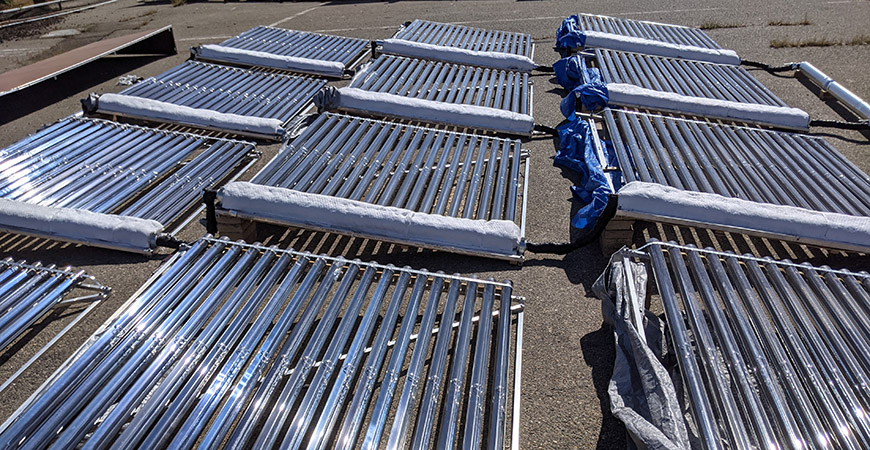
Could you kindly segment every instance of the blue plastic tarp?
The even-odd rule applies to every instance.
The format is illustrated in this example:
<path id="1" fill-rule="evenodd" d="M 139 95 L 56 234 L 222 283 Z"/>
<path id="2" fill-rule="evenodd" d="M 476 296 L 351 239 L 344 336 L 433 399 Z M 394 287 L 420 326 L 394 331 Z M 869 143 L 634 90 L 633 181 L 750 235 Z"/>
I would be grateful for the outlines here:
<path id="1" fill-rule="evenodd" d="M 560 110 L 567 119 L 571 120 L 575 119 L 576 99 L 579 98 L 584 108 L 590 112 L 607 106 L 609 99 L 609 95 L 606 84 L 602 78 L 600 71 L 596 68 L 587 67 L 584 58 L 579 55 L 574 55 L 557 61 L 553 66 L 557 80 L 562 86 L 572 91 L 560 102 Z"/>
<path id="2" fill-rule="evenodd" d="M 556 42 L 556 47 L 560 49 L 570 49 L 582 47 L 585 45 L 585 34 L 580 28 L 580 21 L 578 15 L 573 15 L 565 18 L 557 31 Z"/>
<path id="3" fill-rule="evenodd" d="M 554 73 L 559 84 L 567 90 L 572 90 L 576 87 L 584 83 L 584 78 L 585 60 L 579 55 L 575 55 L 563 58 L 553 64 Z"/>
<path id="4" fill-rule="evenodd" d="M 557 127 L 560 141 L 560 147 L 554 159 L 555 164 L 577 172 L 581 175 L 581 183 L 571 188 L 573 195 L 584 204 L 571 220 L 572 226 L 579 229 L 589 229 L 594 226 L 598 218 L 604 210 L 610 194 L 614 192 L 611 188 L 598 156 L 594 140 L 593 131 L 587 121 L 579 118 Z M 602 141 L 604 154 L 610 167 L 618 165 L 609 141 Z M 614 177 L 617 181 L 622 177 Z M 618 186 L 613 187 L 618 190 Z"/>

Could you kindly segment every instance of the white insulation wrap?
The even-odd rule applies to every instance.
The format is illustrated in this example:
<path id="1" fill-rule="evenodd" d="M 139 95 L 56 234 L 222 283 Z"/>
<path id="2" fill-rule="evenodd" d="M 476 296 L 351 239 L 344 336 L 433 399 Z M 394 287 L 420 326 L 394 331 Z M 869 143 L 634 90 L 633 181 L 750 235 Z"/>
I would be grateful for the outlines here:
<path id="1" fill-rule="evenodd" d="M 733 65 L 739 65 L 741 60 L 735 51 L 724 49 L 711 49 L 670 43 L 589 30 L 583 32 L 585 36 L 585 47 L 594 47 L 666 57 Z"/>
<path id="2" fill-rule="evenodd" d="M 198 59 L 226 62 L 248 66 L 255 66 L 272 68 L 336 78 L 342 78 L 345 71 L 344 63 L 281 55 L 258 51 L 247 50 L 210 44 L 191 48 L 191 53 Z"/>
<path id="3" fill-rule="evenodd" d="M 389 241 L 447 248 L 455 248 L 467 251 L 510 256 L 517 255 L 521 238 L 520 229 L 514 222 L 505 220 L 474 220 L 421 213 L 399 208 L 378 205 L 352 200 L 244 182 L 232 182 L 223 187 L 218 193 L 222 208 L 251 216 L 274 220 L 284 224 L 308 226 L 384 239 Z"/>
<path id="4" fill-rule="evenodd" d="M 627 184 L 618 191 L 618 209 L 630 216 L 669 219 L 682 223 L 718 225 L 727 229 L 742 230 L 768 236 L 774 236 L 807 243 L 861 251 L 870 250 L 870 218 L 816 211 L 795 207 L 760 203 L 713 194 L 682 190 L 653 183 L 635 182 Z"/>
<path id="5" fill-rule="evenodd" d="M 336 88 L 328 87 L 317 94 L 314 100 L 316 105 L 323 110 L 342 110 L 366 114 L 372 114 L 435 123 L 528 136 L 533 133 L 534 123 L 532 116 L 499 109 L 470 105 L 464 105 L 412 98 L 390 94 L 372 92 L 355 88 Z"/>
<path id="6" fill-rule="evenodd" d="M 475 51 L 454 47 L 435 45 L 399 39 L 387 39 L 381 42 L 381 52 L 414 58 L 419 58 L 460 64 L 526 72 L 530 72 L 539 66 L 531 59 L 525 56 L 499 52 Z"/>
<path id="7" fill-rule="evenodd" d="M 97 112 L 107 114 L 114 114 L 162 122 L 174 123 L 247 135 L 264 136 L 280 140 L 284 135 L 281 121 L 277 119 L 253 117 L 196 108 L 132 96 L 107 93 L 97 97 L 92 95 L 86 102 L 92 103 L 86 106 L 89 112 Z"/>
<path id="8" fill-rule="evenodd" d="M 163 226 L 157 221 L 125 216 L 98 213 L 70 208 L 39 206 L 7 199 L 0 199 L 0 229 L 76 242 L 91 244 L 97 246 L 145 253 L 156 247 L 156 237 L 163 232 Z"/>
<path id="9" fill-rule="evenodd" d="M 608 83 L 607 88 L 609 95 L 609 104 L 628 106 L 714 118 L 767 125 L 792 129 L 806 130 L 809 128 L 810 116 L 804 111 L 796 108 L 743 103 L 689 96 L 652 90 L 629 84 L 615 83 Z"/>

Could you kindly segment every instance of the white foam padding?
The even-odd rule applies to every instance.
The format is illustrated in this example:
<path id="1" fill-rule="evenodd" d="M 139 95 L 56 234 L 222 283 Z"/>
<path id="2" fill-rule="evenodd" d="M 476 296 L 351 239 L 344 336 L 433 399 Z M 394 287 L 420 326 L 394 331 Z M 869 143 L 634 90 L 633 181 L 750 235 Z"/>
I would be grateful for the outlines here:
<path id="1" fill-rule="evenodd" d="M 36 205 L 0 198 L 0 228 L 64 240 L 92 243 L 98 246 L 132 250 L 139 252 L 148 251 L 156 246 L 156 238 L 163 230 L 163 225 L 153 220 L 99 213 L 77 209 Z"/>
<path id="2" fill-rule="evenodd" d="M 222 208 L 250 216 L 273 220 L 292 225 L 308 226 L 384 239 L 390 241 L 448 248 L 455 248 L 468 251 L 511 256 L 517 255 L 521 236 L 519 227 L 513 221 L 499 220 L 476 220 L 421 213 L 395 207 L 383 206 L 352 200 L 244 182 L 232 182 L 223 187 L 218 193 Z"/>
<path id="3" fill-rule="evenodd" d="M 666 57 L 734 65 L 739 65 L 741 60 L 735 51 L 724 49 L 709 49 L 701 47 L 669 43 L 641 38 L 588 30 L 583 32 L 585 36 L 585 47 L 594 47 Z"/>
<path id="4" fill-rule="evenodd" d="M 108 93 L 99 96 L 96 103 L 98 112 L 103 113 L 116 114 L 138 118 L 222 130 L 235 133 L 260 135 L 281 138 L 284 134 L 281 121 L 277 119 L 246 116 L 190 107 L 149 99 L 125 95 Z"/>
<path id="5" fill-rule="evenodd" d="M 730 120 L 795 129 L 805 130 L 809 128 L 810 119 L 809 114 L 802 110 L 795 108 L 744 103 L 682 95 L 678 94 L 647 89 L 630 84 L 610 83 L 606 85 L 609 96 L 608 104 L 628 106 L 714 118 Z"/>
<path id="6" fill-rule="evenodd" d="M 713 194 L 683 190 L 658 184 L 634 181 L 627 184 L 618 191 L 618 209 L 625 212 L 669 218 L 699 224 L 714 224 L 737 229 L 767 233 L 817 243 L 827 243 L 833 247 L 857 249 L 870 249 L 870 218 L 810 210 L 797 207 L 760 203 Z"/>
<path id="7" fill-rule="evenodd" d="M 378 115 L 485 130 L 489 130 L 511 134 L 530 136 L 534 128 L 534 122 L 531 116 L 500 109 L 471 105 L 456 104 L 401 96 L 344 87 L 346 88 L 322 90 L 314 100 L 323 109 L 337 109 L 366 114 L 373 113 Z"/>
<path id="8" fill-rule="evenodd" d="M 531 59 L 525 56 L 501 52 L 494 52 L 476 51 L 452 47 L 429 44 L 399 39 L 387 39 L 381 42 L 381 51 L 384 53 L 416 58 L 448 62 L 457 64 L 479 66 L 507 70 L 530 72 L 539 66 Z"/>
<path id="9" fill-rule="evenodd" d="M 339 62 L 280 55 L 265 52 L 241 49 L 211 44 L 205 44 L 192 49 L 193 54 L 198 58 L 226 62 L 248 66 L 258 66 L 337 78 L 343 77 L 345 70 L 344 64 Z"/>

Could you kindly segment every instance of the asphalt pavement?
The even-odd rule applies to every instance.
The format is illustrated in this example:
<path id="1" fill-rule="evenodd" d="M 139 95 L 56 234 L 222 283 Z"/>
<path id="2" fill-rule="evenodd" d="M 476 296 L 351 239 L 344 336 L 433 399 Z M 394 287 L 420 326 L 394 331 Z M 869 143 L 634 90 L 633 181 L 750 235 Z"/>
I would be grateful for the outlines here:
<path id="1" fill-rule="evenodd" d="M 0 33 L 0 73 L 97 40 L 172 24 L 179 53 L 170 57 L 108 59 L 88 67 L 84 73 L 11 102 L 0 98 L 0 147 L 4 147 L 53 122 L 80 110 L 79 100 L 91 93 L 119 92 L 118 77 L 129 73 L 144 77 L 156 75 L 186 60 L 189 46 L 219 42 L 260 24 L 370 39 L 387 38 L 405 21 L 421 19 L 528 33 L 536 40 L 535 62 L 549 66 L 559 57 L 552 49 L 557 27 L 566 15 L 583 12 L 711 28 L 708 32 L 721 46 L 736 50 L 743 58 L 775 64 L 808 60 L 865 99 L 870 99 L 870 45 L 771 48 L 771 41 L 848 41 L 866 34 L 870 16 L 870 1 L 771 0 L 767 2 L 682 0 L 651 2 L 616 0 L 608 2 L 562 1 L 377 2 L 373 1 L 275 3 L 271 2 L 190 2 L 176 7 L 165 1 L 119 0 L 113 3 L 11 36 Z M 624 429 L 609 413 L 606 389 L 613 362 L 613 335 L 602 323 L 600 302 L 588 292 L 608 260 L 596 244 L 564 256 L 530 254 L 521 267 L 498 261 L 388 246 L 322 234 L 300 240 L 296 234 L 275 229 L 261 235 L 262 241 L 418 268 L 512 280 L 516 294 L 526 297 L 521 422 L 521 448 L 625 448 Z M 147 279 L 169 252 L 162 250 L 148 257 L 0 234 L 0 256 L 82 268 L 113 289 L 113 294 L 50 350 L 9 389 L 0 393 L 0 420 L 7 417 Z M 531 157 L 526 232 L 528 241 L 567 241 L 570 237 L 570 217 L 577 207 L 568 189 L 576 179 L 552 164 L 556 144 L 550 139 L 534 139 L 523 143 Z M 775 76 L 755 69 L 751 72 L 789 105 L 804 109 L 817 119 L 851 119 L 847 111 L 819 99 L 815 89 L 793 76 Z M 6 379 L 71 318 L 72 310 L 55 315 L 0 359 L 0 380 Z M 533 112 L 536 123 L 555 126 L 563 119 L 557 106 L 563 91 L 549 73 L 534 76 Z M 870 173 L 870 134 L 828 129 L 830 142 L 861 169 Z M 870 268 L 867 257 L 796 248 L 788 257 L 857 270 Z M 277 152 L 277 145 L 259 147 L 265 156 L 241 178 L 246 180 Z M 651 226 L 647 231 L 660 237 L 691 238 L 694 234 Z M 180 238 L 192 241 L 206 232 L 196 220 L 182 231 Z M 40 37 L 54 30 L 75 30 L 79 33 L 65 37 Z M 731 241 L 739 251 L 746 247 L 739 236 Z M 809 25 L 782 25 L 775 22 L 798 23 L 807 20 Z M 642 235 L 633 244 L 642 244 Z"/>

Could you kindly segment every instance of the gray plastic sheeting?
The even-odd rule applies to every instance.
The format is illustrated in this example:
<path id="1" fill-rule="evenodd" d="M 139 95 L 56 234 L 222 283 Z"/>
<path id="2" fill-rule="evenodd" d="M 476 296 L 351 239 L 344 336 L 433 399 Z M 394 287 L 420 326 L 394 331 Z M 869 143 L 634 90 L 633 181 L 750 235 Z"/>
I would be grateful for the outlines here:
<path id="1" fill-rule="evenodd" d="M 667 370 L 662 364 L 653 349 L 661 349 L 662 335 L 659 319 L 647 312 L 644 320 L 645 336 L 641 335 L 632 324 L 633 302 L 626 279 L 621 251 L 612 256 L 610 267 L 598 279 L 593 286 L 594 294 L 602 300 L 603 319 L 613 327 L 616 353 L 613 371 L 608 388 L 611 411 L 614 416 L 625 424 L 627 432 L 635 448 L 644 449 L 690 449 L 689 439 L 675 387 Z M 635 298 L 646 298 L 647 271 L 643 264 L 629 263 L 633 277 Z"/>

